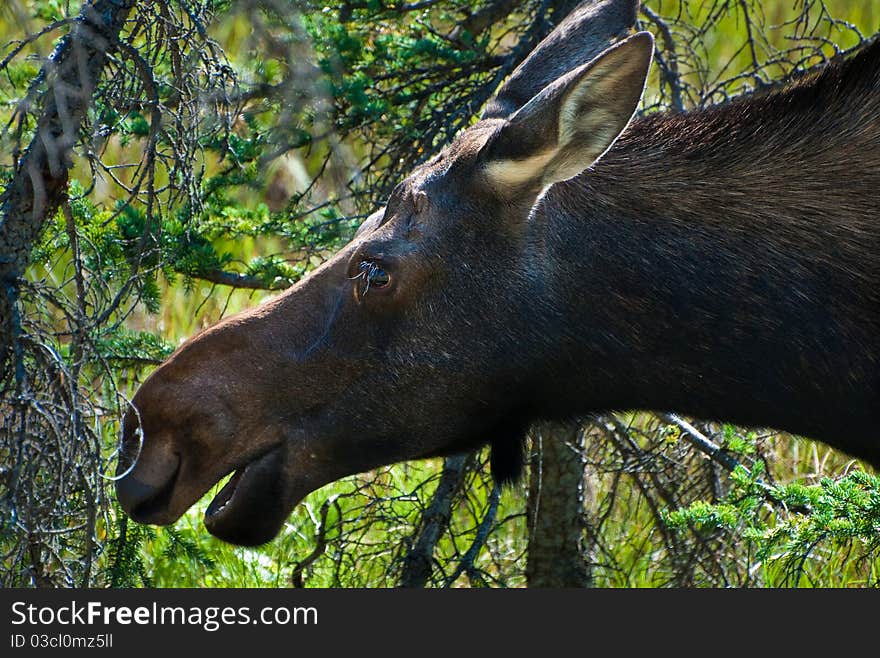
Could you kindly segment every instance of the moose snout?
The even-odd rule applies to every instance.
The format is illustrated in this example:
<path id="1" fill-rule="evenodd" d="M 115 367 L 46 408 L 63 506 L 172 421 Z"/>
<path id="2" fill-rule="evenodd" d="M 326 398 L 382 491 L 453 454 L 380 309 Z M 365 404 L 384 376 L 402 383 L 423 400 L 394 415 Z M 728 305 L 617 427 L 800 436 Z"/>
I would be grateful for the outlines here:
<path id="1" fill-rule="evenodd" d="M 125 512 L 136 522 L 163 525 L 171 523 L 179 516 L 172 509 L 172 498 L 180 471 L 181 462 L 180 455 L 171 449 L 170 445 L 157 442 L 142 444 L 134 431 L 125 431 L 117 473 L 116 490 L 118 501 Z"/>

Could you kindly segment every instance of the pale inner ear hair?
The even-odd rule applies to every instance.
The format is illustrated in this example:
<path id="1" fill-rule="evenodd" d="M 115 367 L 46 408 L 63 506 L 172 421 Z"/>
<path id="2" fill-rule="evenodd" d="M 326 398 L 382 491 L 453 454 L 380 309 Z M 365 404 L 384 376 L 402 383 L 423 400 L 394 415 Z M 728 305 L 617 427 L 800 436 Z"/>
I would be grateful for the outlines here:
<path id="1" fill-rule="evenodd" d="M 511 189 L 518 188 L 530 182 L 542 179 L 544 170 L 557 153 L 558 149 L 551 149 L 523 159 L 505 159 L 489 162 L 486 166 L 486 173 L 493 184 L 500 188 Z"/>
<path id="2" fill-rule="evenodd" d="M 596 158 L 605 150 L 605 146 L 612 142 L 619 132 L 615 129 L 618 123 L 612 113 L 599 106 L 592 97 L 596 93 L 602 94 L 602 81 L 597 85 L 589 77 L 574 87 L 560 108 L 558 149 L 562 149 L 571 143 L 576 136 L 589 137 L 588 141 L 580 146 L 590 151 L 597 151 Z"/>

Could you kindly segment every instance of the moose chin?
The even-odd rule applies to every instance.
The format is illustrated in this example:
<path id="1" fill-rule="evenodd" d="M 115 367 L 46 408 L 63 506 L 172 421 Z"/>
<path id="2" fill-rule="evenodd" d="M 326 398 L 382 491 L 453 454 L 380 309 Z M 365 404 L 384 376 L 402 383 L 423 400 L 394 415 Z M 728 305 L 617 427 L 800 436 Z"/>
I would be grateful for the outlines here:
<path id="1" fill-rule="evenodd" d="M 586 2 L 567 17 L 519 66 L 484 109 L 480 120 L 402 181 L 341 251 L 293 287 L 265 304 L 224 320 L 188 341 L 144 381 L 125 416 L 117 495 L 124 510 L 138 523 L 171 524 L 226 475 L 234 474 L 207 509 L 205 527 L 222 540 L 251 546 L 270 541 L 304 495 L 338 478 L 403 460 L 455 454 L 491 444 L 493 474 L 509 481 L 521 470 L 524 437 L 532 422 L 618 409 L 660 410 L 798 433 L 880 466 L 880 439 L 872 429 L 880 402 L 880 39 L 790 83 L 703 110 L 635 117 L 655 50 L 649 32 L 630 34 L 639 3 L 632 0 Z"/>

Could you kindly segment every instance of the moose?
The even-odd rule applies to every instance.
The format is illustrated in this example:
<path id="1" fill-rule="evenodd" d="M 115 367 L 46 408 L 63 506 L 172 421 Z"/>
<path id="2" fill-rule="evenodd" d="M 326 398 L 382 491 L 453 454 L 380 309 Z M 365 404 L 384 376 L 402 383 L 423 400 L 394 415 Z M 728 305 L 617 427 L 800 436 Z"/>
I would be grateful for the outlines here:
<path id="1" fill-rule="evenodd" d="M 476 122 L 397 185 L 384 206 L 365 220 L 349 244 L 290 289 L 257 307 L 225 319 L 186 342 L 142 383 L 123 419 L 117 499 L 138 523 L 171 524 L 225 476 L 234 474 L 206 509 L 207 531 L 231 544 L 258 545 L 273 539 L 296 504 L 308 493 L 339 478 L 400 461 L 456 454 L 489 445 L 492 473 L 500 482 L 514 480 L 522 467 L 524 438 L 534 421 L 584 417 L 604 410 L 660 410 L 804 435 L 880 467 L 880 442 L 875 425 L 880 398 L 880 40 L 789 82 L 704 109 L 635 117 L 655 53 L 651 33 L 634 31 L 637 0 L 600 0 L 579 5 L 507 78 Z"/>

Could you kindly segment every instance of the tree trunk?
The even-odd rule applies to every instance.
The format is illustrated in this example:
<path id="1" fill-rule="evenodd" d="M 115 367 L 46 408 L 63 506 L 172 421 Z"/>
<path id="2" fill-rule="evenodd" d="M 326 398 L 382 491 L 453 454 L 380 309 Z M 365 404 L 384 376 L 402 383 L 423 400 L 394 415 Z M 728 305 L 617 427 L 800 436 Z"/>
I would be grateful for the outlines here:
<path id="1" fill-rule="evenodd" d="M 532 451 L 527 512 L 529 530 L 526 574 L 528 587 L 589 587 L 592 582 L 591 567 L 585 555 L 583 524 L 585 487 L 584 478 L 584 432 L 579 424 L 547 424 L 536 425 L 532 431 Z"/>
<path id="2" fill-rule="evenodd" d="M 93 94 L 108 56 L 113 49 L 127 16 L 137 0 L 93 0 L 84 5 L 71 31 L 59 44 L 39 74 L 47 85 L 40 104 L 42 109 L 33 139 L 18 163 L 13 177 L 0 199 L 0 373 L 4 373 L 18 331 L 16 301 L 20 278 L 27 267 L 31 250 L 39 236 L 46 220 L 54 214 L 64 199 L 71 165 L 70 153 L 77 140 Z"/>

